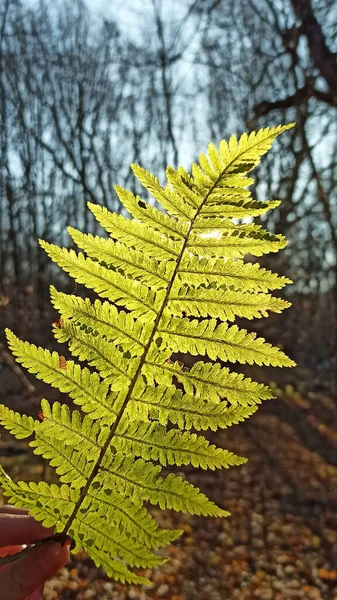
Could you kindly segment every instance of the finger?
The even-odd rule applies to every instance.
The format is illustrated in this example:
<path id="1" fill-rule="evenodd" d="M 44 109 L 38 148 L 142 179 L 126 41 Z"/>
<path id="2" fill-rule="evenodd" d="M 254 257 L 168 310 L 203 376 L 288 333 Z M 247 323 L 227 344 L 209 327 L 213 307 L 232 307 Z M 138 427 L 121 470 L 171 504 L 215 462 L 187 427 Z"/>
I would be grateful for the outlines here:
<path id="1" fill-rule="evenodd" d="M 22 544 L 31 544 L 40 539 L 51 536 L 53 533 L 53 528 L 45 528 L 40 523 L 36 522 L 32 516 L 18 514 L 16 515 L 4 513 L 6 514 L 0 514 L 0 547 Z"/>
<path id="2" fill-rule="evenodd" d="M 1 548 L 0 549 L 0 557 L 4 557 L 6 556 L 15 554 L 21 551 L 25 546 L 20 546 L 16 545 L 18 546 L 8 546 Z M 0 568 L 1 570 L 1 566 Z"/>
<path id="3" fill-rule="evenodd" d="M 7 566 L 0 574 L 0 588 L 4 598 L 7 600 L 24 600 L 39 589 L 49 577 L 55 574 L 58 570 L 64 566 L 69 557 L 69 551 L 67 546 L 62 546 L 58 543 L 47 543 L 34 549 L 27 555 Z"/>
<path id="4" fill-rule="evenodd" d="M 28 511 L 25 509 L 12 506 L 8 505 L 5 505 L 0 507 L 0 513 L 11 514 L 28 514 Z"/>
<path id="5" fill-rule="evenodd" d="M 42 585 L 28 597 L 27 596 L 26 600 L 41 600 L 44 588 L 44 585 Z"/>

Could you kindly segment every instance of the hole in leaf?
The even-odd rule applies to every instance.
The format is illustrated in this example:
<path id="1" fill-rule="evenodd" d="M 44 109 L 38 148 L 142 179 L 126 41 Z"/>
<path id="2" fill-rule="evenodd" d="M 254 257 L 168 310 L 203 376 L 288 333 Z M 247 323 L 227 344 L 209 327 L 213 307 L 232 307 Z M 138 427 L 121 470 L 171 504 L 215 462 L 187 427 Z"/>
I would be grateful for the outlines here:
<path id="1" fill-rule="evenodd" d="M 160 348 L 161 344 L 162 346 L 163 338 L 161 337 L 157 337 L 159 338 L 156 338 L 155 342 L 158 348 Z"/>

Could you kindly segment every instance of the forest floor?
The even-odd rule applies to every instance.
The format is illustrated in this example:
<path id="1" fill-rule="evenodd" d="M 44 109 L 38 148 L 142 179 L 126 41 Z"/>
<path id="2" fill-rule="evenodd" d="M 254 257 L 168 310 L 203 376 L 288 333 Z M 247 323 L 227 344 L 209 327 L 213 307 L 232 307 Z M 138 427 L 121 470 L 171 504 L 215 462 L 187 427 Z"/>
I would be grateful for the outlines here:
<path id="1" fill-rule="evenodd" d="M 305 398 L 289 389 L 280 399 L 264 404 L 248 422 L 210 436 L 211 441 L 250 459 L 244 466 L 213 472 L 188 469 L 183 474 L 217 503 L 232 512 L 228 519 L 203 518 L 153 510 L 154 516 L 165 526 L 184 529 L 184 535 L 167 549 L 168 562 L 159 569 L 140 571 L 153 581 L 150 587 L 125 586 L 112 581 L 83 554 L 72 557 L 66 568 L 46 584 L 44 600 L 153 600 L 157 599 L 176 600 L 337 600 L 337 401 L 326 396 L 308 394 Z M 15 479 L 48 477 L 48 471 L 37 456 L 33 460 L 24 443 L 13 443 L 13 439 L 3 434 L 0 440 L 0 460 Z M 9 406 L 37 415 L 37 398 L 24 407 L 21 396 L 13 392 L 6 400 Z M 10 456 L 14 450 L 17 456 Z"/>

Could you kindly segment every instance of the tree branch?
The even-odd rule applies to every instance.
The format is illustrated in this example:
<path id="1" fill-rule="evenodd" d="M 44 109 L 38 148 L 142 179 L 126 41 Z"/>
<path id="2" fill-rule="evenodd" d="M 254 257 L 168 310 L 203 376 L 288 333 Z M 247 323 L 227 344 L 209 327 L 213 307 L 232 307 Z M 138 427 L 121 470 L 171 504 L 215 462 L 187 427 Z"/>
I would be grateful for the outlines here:
<path id="1" fill-rule="evenodd" d="M 322 28 L 315 15 L 312 5 L 311 0 L 291 0 L 296 17 L 302 21 L 301 31 L 306 37 L 311 56 L 315 65 L 328 84 L 330 92 L 335 98 L 335 106 L 337 102 L 337 55 L 329 50 Z"/>
<path id="2" fill-rule="evenodd" d="M 316 90 L 314 86 L 314 79 L 310 77 L 302 88 L 297 89 L 292 95 L 286 97 L 286 98 L 274 101 L 263 101 L 255 106 L 255 117 L 258 118 L 265 115 L 274 110 L 280 109 L 284 109 L 297 106 L 306 105 L 309 99 L 313 97 L 332 106 L 337 106 L 337 95 Z"/>

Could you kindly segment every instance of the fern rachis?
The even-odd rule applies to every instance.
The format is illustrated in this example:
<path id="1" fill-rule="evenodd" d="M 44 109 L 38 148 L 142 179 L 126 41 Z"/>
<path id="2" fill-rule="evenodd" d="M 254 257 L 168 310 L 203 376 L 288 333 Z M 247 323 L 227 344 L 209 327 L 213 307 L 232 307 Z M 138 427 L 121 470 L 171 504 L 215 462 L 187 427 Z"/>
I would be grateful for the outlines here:
<path id="1" fill-rule="evenodd" d="M 58 341 L 68 343 L 71 355 L 91 368 L 67 359 L 62 362 L 59 355 L 19 340 L 12 332 L 7 332 L 9 344 L 18 361 L 38 377 L 70 395 L 81 411 L 42 401 L 42 423 L 0 406 L 0 423 L 20 439 L 34 437 L 30 444 L 34 452 L 48 458 L 59 476 L 61 485 L 13 483 L 1 468 L 0 482 L 10 501 L 29 510 L 39 520 L 53 527 L 62 540 L 68 535 L 111 575 L 124 581 L 145 582 L 124 565 L 148 567 L 158 565 L 162 559 L 151 551 L 174 540 L 180 532 L 160 529 L 142 504 L 146 500 L 161 507 L 213 516 L 227 516 L 227 512 L 210 501 L 197 488 L 172 473 L 162 478 L 162 466 L 187 464 L 212 469 L 242 464 L 244 459 L 210 444 L 204 437 L 190 431 L 223 428 L 249 417 L 263 399 L 273 397 L 269 389 L 220 365 L 216 360 L 284 366 L 294 364 L 281 350 L 230 323 L 238 316 L 250 319 L 268 316 L 268 311 L 280 312 L 290 304 L 273 296 L 267 291 L 282 288 L 289 280 L 241 259 L 248 253 L 258 256 L 284 248 L 286 240 L 250 223 L 238 225 L 232 220 L 238 217 L 253 217 L 277 206 L 278 202 L 254 201 L 246 188 L 254 181 L 246 176 L 270 147 L 274 138 L 290 126 L 269 129 L 221 142 L 219 151 L 210 143 L 209 158 L 201 154 L 200 165 L 193 164 L 191 175 L 181 168 L 167 170 L 168 185 L 163 189 L 155 177 L 139 166 L 132 167 L 140 182 L 166 210 L 167 215 L 116 185 L 116 192 L 133 219 L 126 219 L 90 203 L 90 210 L 112 238 L 108 240 L 69 228 L 70 235 L 87 256 L 42 241 L 41 245 L 53 260 L 77 281 L 94 290 L 105 301 L 70 296 L 51 288 L 52 303 L 62 316 L 53 331 Z M 197 361 L 189 371 L 170 359 L 175 351 L 208 357 L 212 362 Z"/>

